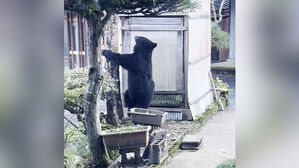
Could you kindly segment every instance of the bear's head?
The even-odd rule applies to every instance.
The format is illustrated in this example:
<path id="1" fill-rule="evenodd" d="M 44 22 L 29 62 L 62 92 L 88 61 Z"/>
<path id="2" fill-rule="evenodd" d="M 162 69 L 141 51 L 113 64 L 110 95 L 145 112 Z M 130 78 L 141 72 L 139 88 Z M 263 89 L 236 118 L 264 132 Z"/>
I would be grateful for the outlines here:
<path id="1" fill-rule="evenodd" d="M 134 52 L 143 51 L 148 52 L 148 51 L 152 52 L 153 50 L 157 45 L 158 44 L 154 43 L 148 39 L 144 37 L 139 36 L 135 36 L 135 41 L 136 43 L 134 47 Z"/>

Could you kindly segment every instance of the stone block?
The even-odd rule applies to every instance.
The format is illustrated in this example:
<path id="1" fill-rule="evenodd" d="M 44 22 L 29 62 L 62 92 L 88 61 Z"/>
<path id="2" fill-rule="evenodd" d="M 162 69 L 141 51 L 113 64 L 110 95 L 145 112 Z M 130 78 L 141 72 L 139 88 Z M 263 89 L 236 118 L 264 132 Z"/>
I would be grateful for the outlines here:
<path id="1" fill-rule="evenodd" d="M 167 157 L 168 156 L 167 139 L 160 139 L 153 141 L 150 145 L 150 157 L 149 157 L 151 165 L 152 164 L 158 164 L 164 161 Z"/>
<path id="2" fill-rule="evenodd" d="M 198 136 L 194 135 L 186 135 L 182 141 L 180 147 L 180 149 L 185 150 L 198 150 L 202 143 L 202 139 L 204 138 L 200 137 L 200 139 Z"/>
<path id="3" fill-rule="evenodd" d="M 161 139 L 167 139 L 167 131 L 163 130 L 155 130 L 157 131 L 153 131 L 150 136 L 149 139 L 149 140 L 148 144 L 151 144 L 153 141 Z M 149 145 L 145 148 L 143 155 L 143 159 L 149 159 L 150 149 L 150 145 Z"/>

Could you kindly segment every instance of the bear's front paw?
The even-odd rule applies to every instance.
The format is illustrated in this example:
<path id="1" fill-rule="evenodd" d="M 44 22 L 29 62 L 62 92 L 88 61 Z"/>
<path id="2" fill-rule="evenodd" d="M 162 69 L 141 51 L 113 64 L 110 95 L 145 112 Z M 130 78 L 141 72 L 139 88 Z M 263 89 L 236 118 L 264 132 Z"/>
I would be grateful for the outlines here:
<path id="1" fill-rule="evenodd" d="M 110 56 L 114 53 L 110 50 L 103 50 L 101 54 L 104 56 Z"/>

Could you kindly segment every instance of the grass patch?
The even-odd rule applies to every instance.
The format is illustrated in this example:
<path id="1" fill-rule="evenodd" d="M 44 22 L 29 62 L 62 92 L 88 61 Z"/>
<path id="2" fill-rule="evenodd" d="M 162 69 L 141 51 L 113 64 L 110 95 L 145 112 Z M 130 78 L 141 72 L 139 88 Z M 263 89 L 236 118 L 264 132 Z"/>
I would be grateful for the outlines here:
<path id="1" fill-rule="evenodd" d="M 235 69 L 235 67 L 229 67 L 219 66 L 215 66 L 211 65 L 211 69 L 214 70 L 230 70 L 234 71 Z"/>
<path id="2" fill-rule="evenodd" d="M 220 95 L 219 97 L 222 104 L 225 108 L 226 107 L 228 103 L 227 96 L 233 93 L 233 89 L 230 88 L 228 84 L 224 82 L 217 77 L 214 81 L 216 88 L 220 88 L 226 90 L 226 91 L 221 94 Z M 200 121 L 198 122 L 203 123 L 205 119 L 214 113 L 218 111 L 219 111 L 220 107 L 219 106 L 216 102 L 214 102 L 207 106 L 207 107 L 204 113 L 196 116 L 196 121 Z"/>
<path id="3" fill-rule="evenodd" d="M 202 114 L 196 116 L 196 121 L 200 121 L 198 122 L 203 123 L 206 118 L 215 112 L 217 112 L 219 109 L 219 107 L 217 103 L 214 102 L 212 103 L 211 104 L 207 106 L 206 111 Z"/>
<path id="4" fill-rule="evenodd" d="M 221 163 L 216 167 L 218 168 L 235 168 L 236 167 L 236 163 L 235 159 L 229 159 Z"/>
<path id="5" fill-rule="evenodd" d="M 176 141 L 168 151 L 168 155 L 172 157 L 177 150 L 178 150 L 180 146 L 182 141 L 181 140 L 177 140 L 179 141 Z"/>
<path id="6" fill-rule="evenodd" d="M 216 102 L 215 102 L 211 103 L 211 104 L 207 106 L 206 111 L 202 114 L 196 116 L 196 121 L 200 122 L 202 124 L 206 118 L 213 114 L 214 113 L 218 111 L 219 111 L 220 107 L 219 106 Z M 227 99 L 223 97 L 220 97 L 220 99 L 224 107 L 224 109 L 227 105 Z"/>

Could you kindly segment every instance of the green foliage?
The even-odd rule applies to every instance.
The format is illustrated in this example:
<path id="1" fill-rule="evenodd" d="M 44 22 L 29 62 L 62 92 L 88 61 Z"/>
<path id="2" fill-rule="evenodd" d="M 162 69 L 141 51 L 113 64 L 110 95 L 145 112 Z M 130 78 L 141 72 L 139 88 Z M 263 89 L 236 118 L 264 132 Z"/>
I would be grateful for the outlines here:
<path id="1" fill-rule="evenodd" d="M 149 16 L 157 15 L 170 12 L 177 12 L 194 11 L 194 9 L 199 8 L 200 4 L 191 0 L 146 0 L 112 0 L 106 1 L 84 0 L 86 1 L 80 0 L 64 0 L 64 7 L 66 10 L 75 11 L 81 14 L 85 17 L 89 17 L 92 16 L 97 19 L 100 16 L 105 16 L 105 13 L 109 15 L 106 16 L 110 16 L 114 14 L 135 14 L 140 13 Z M 105 19 L 105 17 L 102 18 Z"/>
<path id="2" fill-rule="evenodd" d="M 90 154 L 87 142 L 87 137 L 81 132 L 77 129 L 70 125 L 66 125 L 64 129 L 64 166 L 67 168 L 77 168 L 84 167 L 85 162 L 90 158 Z M 83 127 L 79 128 L 83 130 Z"/>
<path id="3" fill-rule="evenodd" d="M 215 86 L 216 88 L 220 88 L 224 90 L 226 95 L 225 97 L 220 96 L 219 98 L 225 108 L 227 105 L 227 101 L 226 96 L 233 93 L 233 91 L 229 86 L 229 85 L 221 80 L 217 77 L 216 78 L 214 81 Z M 204 113 L 201 114 L 196 116 L 196 121 L 200 121 L 198 122 L 203 123 L 206 118 L 212 114 L 218 111 L 220 107 L 219 106 L 216 102 L 214 102 L 207 106 L 207 107 Z"/>
<path id="4" fill-rule="evenodd" d="M 224 97 L 220 96 L 220 99 L 224 107 L 228 106 L 227 105 L 227 99 Z"/>
<path id="5" fill-rule="evenodd" d="M 74 128 L 71 124 L 67 124 L 64 129 L 64 164 L 65 168 L 79 168 L 88 167 L 87 165 L 90 159 L 90 152 L 88 146 L 87 140 L 87 136 L 83 134 L 80 130 L 84 130 L 83 126 L 78 129 Z M 117 150 L 107 150 L 110 159 L 115 160 L 120 156 L 119 151 Z"/>
<path id="6" fill-rule="evenodd" d="M 85 86 L 87 81 L 87 68 L 75 68 L 73 69 L 65 68 L 64 73 L 64 88 L 68 89 L 69 90 L 77 88 L 81 88 Z"/>
<path id="7" fill-rule="evenodd" d="M 69 110 L 73 110 L 72 113 L 78 113 L 78 109 L 79 111 L 80 109 L 82 114 L 83 106 L 83 96 L 88 77 L 87 68 L 78 68 L 70 69 L 66 68 L 64 72 L 64 105 L 65 109 Z M 113 91 L 117 91 L 116 83 L 117 81 L 110 76 L 108 72 L 103 72 L 102 76 L 101 87 L 100 92 L 101 90 L 100 97 L 102 99 L 108 99 L 110 98 Z"/>
<path id="8" fill-rule="evenodd" d="M 228 33 L 224 31 L 222 31 L 221 27 L 217 24 L 212 24 L 211 37 L 211 44 L 212 46 L 218 48 L 216 49 L 224 48 L 228 48 L 230 44 L 230 37 Z"/>
<path id="9" fill-rule="evenodd" d="M 64 108 L 71 112 L 71 113 L 79 115 L 83 113 L 84 112 L 83 103 L 82 101 L 86 83 L 87 81 L 87 68 L 78 68 L 70 69 L 66 68 L 64 72 Z"/>
<path id="10" fill-rule="evenodd" d="M 120 156 L 119 151 L 120 150 L 108 150 L 108 154 L 110 159 L 113 160 L 115 160 Z"/>
<path id="11" fill-rule="evenodd" d="M 236 163 L 235 159 L 229 159 L 225 161 L 218 165 L 217 168 L 235 168 L 236 167 Z"/>
<path id="12" fill-rule="evenodd" d="M 81 88 L 77 88 L 69 90 L 69 89 L 64 88 L 64 101 L 66 104 L 75 106 L 78 105 L 78 106 L 82 104 L 82 96 L 84 92 L 84 88 L 82 86 Z"/>
<path id="13" fill-rule="evenodd" d="M 102 80 L 100 93 L 100 97 L 102 100 L 106 99 L 110 99 L 112 98 L 112 94 L 114 94 L 114 92 L 118 91 L 117 85 L 116 84 L 118 80 L 115 79 L 110 76 L 109 72 L 106 71 L 102 73 Z"/>
<path id="14" fill-rule="evenodd" d="M 215 87 L 218 88 L 225 89 L 228 95 L 232 94 L 233 93 L 233 89 L 230 88 L 228 84 L 224 82 L 217 77 L 216 78 L 214 81 Z"/>
<path id="15" fill-rule="evenodd" d="M 196 121 L 200 121 L 198 122 L 203 123 L 206 118 L 215 112 L 217 112 L 219 109 L 219 107 L 217 103 L 213 102 L 214 103 L 209 104 L 206 109 L 206 111 L 202 114 L 196 116 Z"/>

